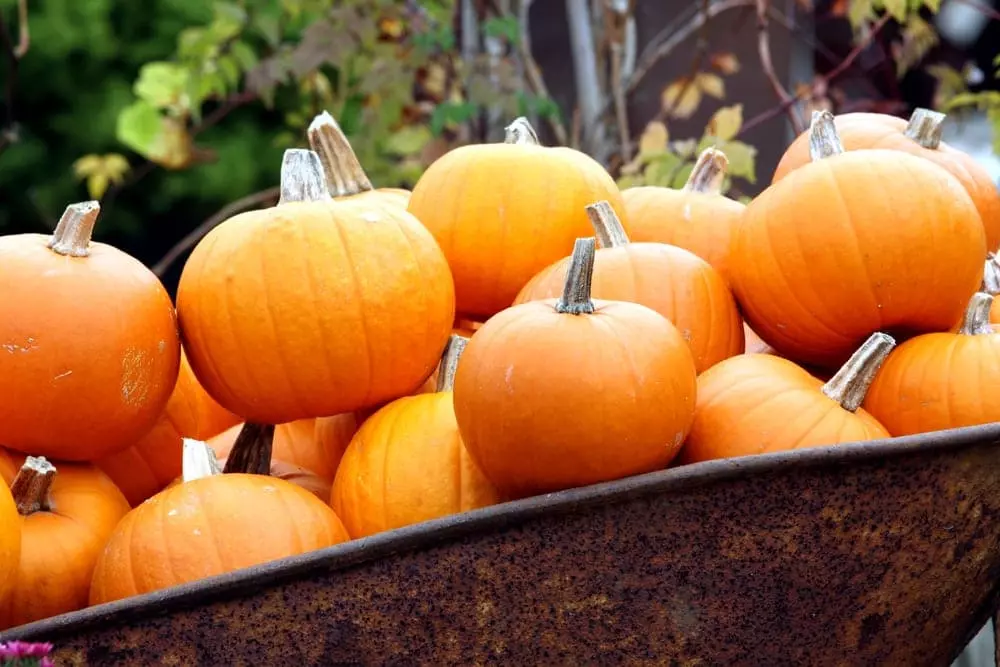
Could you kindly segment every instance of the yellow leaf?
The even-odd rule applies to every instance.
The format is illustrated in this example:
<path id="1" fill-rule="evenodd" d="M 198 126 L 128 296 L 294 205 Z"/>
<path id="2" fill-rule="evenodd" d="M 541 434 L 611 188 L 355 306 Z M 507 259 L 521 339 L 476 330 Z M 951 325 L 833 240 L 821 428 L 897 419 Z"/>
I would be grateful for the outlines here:
<path id="1" fill-rule="evenodd" d="M 85 179 L 90 197 L 94 199 L 100 199 L 111 184 L 121 183 L 130 168 L 128 161 L 121 155 L 117 153 L 112 153 L 101 156 L 92 154 L 85 155 L 74 162 L 73 167 L 76 178 Z"/>
<path id="2" fill-rule="evenodd" d="M 443 99 L 445 96 L 447 81 L 447 71 L 439 64 L 435 63 L 431 63 L 426 70 L 426 76 L 423 82 L 423 86 L 428 93 L 437 99 Z"/>
<path id="3" fill-rule="evenodd" d="M 663 90 L 661 97 L 662 109 L 675 118 L 689 118 L 697 109 L 701 100 L 701 91 L 697 83 L 682 78 L 675 81 Z"/>
<path id="4" fill-rule="evenodd" d="M 723 141 L 728 141 L 736 136 L 740 129 L 743 121 L 742 104 L 737 104 L 732 106 L 719 109 L 713 116 L 708 125 L 707 132 L 713 136 Z"/>
<path id="5" fill-rule="evenodd" d="M 90 174 L 87 178 L 87 185 L 88 193 L 91 199 L 100 199 L 106 191 L 109 185 L 109 179 L 107 175 L 99 171 Z"/>
<path id="6" fill-rule="evenodd" d="M 648 123 L 641 136 L 639 142 L 639 155 L 654 155 L 662 152 L 666 150 L 669 137 L 668 129 L 665 124 L 659 121 L 653 121 Z"/>
<path id="7" fill-rule="evenodd" d="M 101 168 L 102 160 L 100 156 L 92 154 L 88 154 L 76 160 L 72 166 L 75 176 L 80 179 L 85 178 L 90 174 Z"/>
<path id="8" fill-rule="evenodd" d="M 902 24 L 906 21 L 907 9 L 907 0 L 883 0 L 886 11 L 895 19 Z"/>
<path id="9" fill-rule="evenodd" d="M 723 79 L 719 76 L 712 73 L 702 72 L 697 75 L 695 79 L 695 83 L 698 88 L 703 94 L 719 99 L 725 98 L 725 85 Z"/>

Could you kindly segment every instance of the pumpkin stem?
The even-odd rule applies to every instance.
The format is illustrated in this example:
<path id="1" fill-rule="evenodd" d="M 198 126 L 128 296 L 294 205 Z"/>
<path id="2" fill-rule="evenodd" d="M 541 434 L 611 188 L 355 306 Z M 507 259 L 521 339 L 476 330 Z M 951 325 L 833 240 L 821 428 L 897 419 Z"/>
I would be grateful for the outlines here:
<path id="1" fill-rule="evenodd" d="M 721 194 L 723 183 L 725 179 L 728 167 L 728 158 L 723 152 L 713 147 L 708 147 L 699 156 L 688 179 L 682 189 L 683 191 L 696 192 L 713 195 Z"/>
<path id="2" fill-rule="evenodd" d="M 44 457 L 38 457 L 28 456 L 13 481 L 10 489 L 18 511 L 20 515 L 25 516 L 41 511 L 50 511 L 49 492 L 57 471 L 55 467 Z"/>
<path id="3" fill-rule="evenodd" d="M 938 149 L 942 141 L 943 125 L 946 118 L 946 114 L 922 108 L 918 108 L 912 113 L 905 131 L 905 135 L 927 149 Z"/>
<path id="4" fill-rule="evenodd" d="M 598 245 L 603 248 L 611 248 L 620 247 L 628 244 L 629 240 L 620 220 L 608 201 L 600 201 L 586 207 L 586 212 L 594 230 Z"/>
<path id="5" fill-rule="evenodd" d="M 896 344 L 895 340 L 887 334 L 877 332 L 872 334 L 827 383 L 822 386 L 821 391 L 828 397 L 837 402 L 846 410 L 854 412 L 861 406 L 872 383 L 879 369 Z"/>
<path id="6" fill-rule="evenodd" d="M 821 111 L 813 111 L 809 132 L 810 157 L 813 162 L 843 153 L 844 149 L 835 125 L 835 118 L 833 114 L 825 109 Z"/>
<path id="7" fill-rule="evenodd" d="M 532 145 L 536 146 L 540 145 L 540 141 L 536 132 L 528 120 L 523 116 L 515 119 L 510 125 L 505 128 L 505 139 L 504 143 L 519 145 Z"/>
<path id="8" fill-rule="evenodd" d="M 591 299 L 591 289 L 596 241 L 594 237 L 576 239 L 572 256 L 567 272 L 562 296 L 555 306 L 556 312 L 576 315 L 594 313 L 594 305 Z"/>
<path id="9" fill-rule="evenodd" d="M 226 461 L 223 473 L 242 473 L 262 475 L 270 475 L 273 439 L 275 427 L 270 424 L 261 424 L 246 422 L 238 435 Z"/>
<path id="10" fill-rule="evenodd" d="M 281 168 L 279 205 L 297 202 L 309 202 L 326 201 L 331 199 L 327 186 L 322 164 L 318 155 L 313 151 L 305 149 L 287 149 L 284 154 Z"/>
<path id="11" fill-rule="evenodd" d="M 995 253 L 988 253 L 984 268 L 984 276 L 981 288 L 982 291 L 995 296 L 1000 294 L 1000 260 Z"/>
<path id="12" fill-rule="evenodd" d="M 333 198 L 353 195 L 373 190 L 373 186 L 363 169 L 350 143 L 337 122 L 328 112 L 323 111 L 314 118 L 307 130 L 309 144 L 313 151 L 317 153 L 324 169 L 329 192 Z"/>
<path id="13" fill-rule="evenodd" d="M 449 339 L 444 351 L 438 367 L 438 372 L 436 392 L 444 392 L 453 390 L 455 377 L 459 363 L 460 358 L 468 342 L 467 338 L 460 336 L 456 334 L 452 334 Z"/>
<path id="14" fill-rule="evenodd" d="M 48 244 L 48 248 L 61 255 L 75 257 L 85 257 L 89 255 L 89 244 L 91 240 L 95 224 L 100 213 L 100 204 L 96 201 L 87 201 L 69 205 L 65 210 L 56 227 Z"/>
<path id="15" fill-rule="evenodd" d="M 221 474 L 222 470 L 219 464 L 214 450 L 206 443 L 195 439 L 182 438 L 182 481 L 188 482 L 203 478 Z"/>
<path id="16" fill-rule="evenodd" d="M 976 292 L 967 306 L 959 333 L 966 335 L 983 335 L 995 333 L 990 321 L 990 314 L 994 299 L 993 295 L 983 292 Z"/>

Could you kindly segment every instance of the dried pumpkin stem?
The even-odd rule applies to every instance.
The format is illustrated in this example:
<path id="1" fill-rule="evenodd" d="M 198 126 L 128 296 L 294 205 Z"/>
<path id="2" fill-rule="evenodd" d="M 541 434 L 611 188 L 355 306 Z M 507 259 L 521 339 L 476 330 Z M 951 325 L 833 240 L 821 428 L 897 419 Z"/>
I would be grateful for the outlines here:
<path id="1" fill-rule="evenodd" d="M 524 145 L 540 145 L 540 141 L 536 132 L 526 117 L 517 117 L 510 125 L 505 128 L 505 143 L 509 144 Z"/>
<path id="2" fill-rule="evenodd" d="M 96 201 L 88 201 L 69 205 L 65 210 L 56 227 L 47 247 L 60 255 L 76 257 L 85 257 L 89 255 L 89 244 L 91 240 L 95 224 L 100 213 L 100 204 Z"/>
<path id="3" fill-rule="evenodd" d="M 586 206 L 586 212 L 594 230 L 598 245 L 603 248 L 612 248 L 627 245 L 629 240 L 619 218 L 608 201 L 602 201 Z"/>
<path id="4" fill-rule="evenodd" d="M 187 482 L 220 474 L 222 471 L 217 459 L 215 452 L 207 443 L 195 439 L 186 438 L 182 439 L 182 481 Z"/>
<path id="5" fill-rule="evenodd" d="M 307 202 L 326 201 L 331 199 L 327 186 L 322 164 L 318 155 L 313 151 L 305 149 L 287 149 L 284 154 L 281 168 L 279 205 L 297 202 Z"/>
<path id="6" fill-rule="evenodd" d="M 713 147 L 708 147 L 699 156 L 688 179 L 682 189 L 683 191 L 696 192 L 714 195 L 721 195 L 722 187 L 727 173 L 729 161 L 725 153 Z"/>
<path id="7" fill-rule="evenodd" d="M 468 342 L 467 338 L 460 336 L 456 334 L 452 334 L 449 339 L 444 351 L 438 367 L 438 372 L 436 392 L 453 391 L 455 377 L 458 367 L 460 358 Z"/>
<path id="8" fill-rule="evenodd" d="M 13 481 L 10 489 L 18 511 L 23 516 L 27 516 L 36 512 L 50 510 L 49 492 L 57 471 L 55 467 L 44 457 L 38 457 L 28 456 Z"/>
<path id="9" fill-rule="evenodd" d="M 905 135 L 925 148 L 936 149 L 940 146 L 942 140 L 943 124 L 946 118 L 946 114 L 918 107 L 912 114 L 905 131 Z"/>
<path id="10" fill-rule="evenodd" d="M 829 381 L 820 390 L 828 397 L 837 402 L 846 410 L 854 412 L 861 406 L 872 383 L 879 369 L 896 344 L 895 340 L 887 334 L 877 332 L 872 334 Z"/>
<path id="11" fill-rule="evenodd" d="M 976 292 L 967 306 L 961 327 L 959 329 L 959 334 L 970 335 L 983 335 L 995 333 L 990 321 L 990 314 L 994 299 L 993 295 L 983 292 Z"/>
<path id="12" fill-rule="evenodd" d="M 238 435 L 227 459 L 223 473 L 243 473 L 263 475 L 270 475 L 273 439 L 275 427 L 270 424 L 261 424 L 246 422 Z"/>
<path id="13" fill-rule="evenodd" d="M 981 288 L 981 291 L 995 296 L 1000 294 L 1000 261 L 995 253 L 989 253 L 984 267 L 984 276 Z"/>
<path id="14" fill-rule="evenodd" d="M 373 186 L 358 160 L 350 143 L 337 122 L 328 112 L 323 111 L 314 118 L 307 130 L 309 144 L 313 151 L 317 153 L 322 163 L 330 195 L 334 198 L 353 195 L 372 190 Z"/>
<path id="15" fill-rule="evenodd" d="M 593 236 L 588 238 L 578 238 L 575 242 L 573 254 L 567 271 L 563 294 L 555 306 L 556 312 L 576 315 L 594 313 L 594 305 L 591 299 L 591 290 L 596 240 Z"/>
<path id="16" fill-rule="evenodd" d="M 811 160 L 816 161 L 843 153 L 844 149 L 835 125 L 835 117 L 830 111 L 813 111 L 809 133 L 809 143 Z"/>

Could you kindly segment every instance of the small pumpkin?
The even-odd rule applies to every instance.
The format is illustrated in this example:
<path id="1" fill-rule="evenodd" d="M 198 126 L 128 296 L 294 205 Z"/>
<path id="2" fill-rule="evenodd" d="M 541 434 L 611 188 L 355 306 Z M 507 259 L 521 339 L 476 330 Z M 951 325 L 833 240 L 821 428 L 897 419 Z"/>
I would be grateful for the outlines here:
<path id="1" fill-rule="evenodd" d="M 994 302 L 993 296 L 979 291 L 972 297 L 961 327 L 957 332 L 937 332 L 914 337 L 904 342 L 889 356 L 872 385 L 864 405 L 887 429 L 894 437 L 1000 421 L 1000 401 L 995 396 L 1000 383 L 1000 325 L 990 324 L 990 310 Z"/>
<path id="2" fill-rule="evenodd" d="M 651 242 L 664 243 L 688 250 L 708 262 L 728 281 L 730 277 L 731 249 L 734 235 L 745 209 L 744 204 L 724 196 L 721 191 L 729 161 L 722 151 L 709 147 L 700 154 L 684 187 L 678 190 L 656 186 L 641 186 L 624 189 L 622 194 L 629 223 L 629 236 L 635 242 Z"/>
<path id="3" fill-rule="evenodd" d="M 421 522 L 487 506 L 500 502 L 499 494 L 469 455 L 461 439 L 455 417 L 452 392 L 455 372 L 467 339 L 453 335 L 439 365 L 437 392 L 401 398 L 386 405 L 368 419 L 352 440 L 345 453 L 332 488 L 331 503 L 352 538 L 359 538 Z"/>
<path id="4" fill-rule="evenodd" d="M 765 354 L 746 354 L 727 359 L 700 376 L 697 389 L 698 395 L 693 426 L 678 460 L 682 464 L 889 437 L 889 433 L 873 416 L 860 407 L 878 369 L 896 343 L 892 337 L 878 331 L 870 337 L 829 381 L 824 383 L 794 363 L 783 358 Z"/>
<path id="5" fill-rule="evenodd" d="M 985 231 L 988 251 L 995 252 L 1000 244 L 1000 193 L 989 171 L 970 155 L 942 141 L 942 132 L 946 114 L 920 108 L 914 111 L 909 121 L 891 115 L 874 113 L 850 113 L 836 116 L 835 125 L 844 149 L 848 151 L 863 149 L 886 149 L 899 151 L 924 158 L 945 169 L 959 180 L 977 208 Z M 778 164 L 772 182 L 777 182 L 796 169 L 810 162 L 809 135 L 805 133 L 794 140 Z"/>
<path id="6" fill-rule="evenodd" d="M 520 497 L 602 482 L 663 468 L 679 450 L 693 419 L 696 369 L 691 352 L 676 327 L 654 310 L 635 303 L 592 300 L 590 292 L 594 260 L 595 239 L 578 239 L 561 298 L 514 305 L 489 319 L 468 343 L 455 377 L 454 408 L 462 440 L 484 474 L 505 497 Z"/>
<path id="7" fill-rule="evenodd" d="M 0 605 L 0 630 L 81 609 L 87 606 L 92 575 L 98 556 L 118 522 L 129 510 L 128 501 L 110 479 L 95 466 L 88 464 L 59 463 L 58 469 L 43 457 L 28 456 L 11 484 L 11 492 L 20 516 L 21 545 L 19 565 L 14 570 L 12 587 Z"/>
<path id="8" fill-rule="evenodd" d="M 98 202 L 85 202 L 68 206 L 51 237 L 35 234 L 0 236 L 0 298 L 8 315 L 0 320 L 0 386 L 5 400 L 0 401 L 0 444 L 20 452 L 73 461 L 90 460 L 128 448 L 153 427 L 166 405 L 178 373 L 180 346 L 172 301 L 157 277 L 137 260 L 113 247 L 90 240 L 100 209 Z"/>
<path id="9" fill-rule="evenodd" d="M 317 154 L 294 148 L 286 152 L 282 170 L 282 198 L 275 208 L 242 213 L 222 223 L 202 239 L 185 265 L 178 288 L 177 307 L 189 360 L 201 384 L 221 405 L 251 422 L 277 424 L 364 409 L 413 392 L 431 374 L 450 334 L 454 316 L 454 290 L 446 260 L 430 233 L 403 209 L 367 197 L 331 201 Z"/>
<path id="10" fill-rule="evenodd" d="M 747 324 L 782 355 L 799 362 L 826 368 L 838 367 L 874 330 L 905 335 L 947 329 L 960 318 L 966 303 L 982 281 L 985 238 L 976 208 L 958 180 L 930 161 L 898 151 L 872 149 L 844 152 L 834 126 L 832 113 L 815 112 L 811 128 L 814 160 L 771 186 L 749 204 L 734 243 L 733 285 Z"/>
<path id="11" fill-rule="evenodd" d="M 350 539 L 334 510 L 311 493 L 287 481 L 268 476 L 272 430 L 265 426 L 249 425 L 243 439 L 235 445 L 222 475 L 210 446 L 202 442 L 184 439 L 183 482 L 162 491 L 131 511 L 117 524 L 96 564 L 90 593 L 90 604 L 104 603 L 190 582 L 330 546 Z"/>
<path id="12" fill-rule="evenodd" d="M 467 145 L 450 151 L 430 165 L 415 185 L 408 208 L 434 235 L 446 255 L 455 280 L 457 310 L 461 315 L 482 321 L 510 305 L 523 285 L 537 272 L 563 256 L 576 237 L 591 233 L 583 207 L 595 201 L 607 200 L 626 223 L 621 195 L 613 179 L 599 163 L 579 151 L 562 147 L 542 147 L 528 120 L 519 117 L 509 127 L 503 144 Z"/>
<path id="13" fill-rule="evenodd" d="M 16 505 L 6 484 L 0 484 L 0 605 L 4 602 L 16 580 L 16 574 L 20 556 L 22 535 L 20 518 Z"/>

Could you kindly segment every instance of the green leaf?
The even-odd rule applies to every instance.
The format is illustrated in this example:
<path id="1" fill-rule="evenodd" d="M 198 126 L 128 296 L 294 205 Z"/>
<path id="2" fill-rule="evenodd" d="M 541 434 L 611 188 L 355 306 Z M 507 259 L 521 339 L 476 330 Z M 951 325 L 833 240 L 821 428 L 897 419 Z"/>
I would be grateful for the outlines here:
<path id="1" fill-rule="evenodd" d="M 183 105 L 183 94 L 189 80 L 189 74 L 186 69 L 174 63 L 166 62 L 151 62 L 140 67 L 139 76 L 133 87 L 133 91 L 137 97 L 146 102 L 156 109 L 164 109 Z"/>
<path id="2" fill-rule="evenodd" d="M 384 150 L 388 153 L 402 157 L 416 155 L 423 149 L 432 138 L 431 130 L 426 125 L 411 125 L 406 126 L 389 136 L 384 145 Z"/>
<path id="3" fill-rule="evenodd" d="M 436 136 L 440 135 L 446 127 L 467 122 L 478 113 L 478 108 L 475 104 L 468 102 L 459 102 L 447 101 L 440 104 L 435 108 L 430 120 L 430 126 L 432 133 Z"/>
<path id="4" fill-rule="evenodd" d="M 935 14 L 939 12 L 940 8 L 941 0 L 923 0 L 923 5 L 931 12 Z"/>
<path id="5" fill-rule="evenodd" d="M 511 15 L 500 17 L 492 17 L 483 22 L 482 26 L 483 34 L 488 37 L 497 38 L 501 38 L 513 45 L 517 45 L 520 37 L 520 28 L 519 23 L 516 17 Z"/>
<path id="6" fill-rule="evenodd" d="M 647 185 L 656 185 L 667 187 L 672 183 L 675 174 L 677 170 L 681 165 L 681 160 L 677 155 L 670 153 L 662 153 L 649 161 L 643 172 L 643 179 Z"/>
<path id="7" fill-rule="evenodd" d="M 751 145 L 738 141 L 722 142 L 716 147 L 725 153 L 729 162 L 728 173 L 731 177 L 744 179 L 752 184 L 756 183 L 756 162 L 757 149 Z"/>
<path id="8" fill-rule="evenodd" d="M 249 45 L 242 41 L 235 41 L 230 46 L 230 53 L 241 69 L 245 72 L 251 70 L 258 62 L 258 58 L 256 53 Z"/>
<path id="9" fill-rule="evenodd" d="M 263 37 L 265 41 L 270 47 L 275 48 L 280 44 L 282 38 L 280 24 L 280 16 L 276 16 L 260 12 L 255 14 L 252 24 L 256 31 Z"/>
<path id="10" fill-rule="evenodd" d="M 228 55 L 219 58 L 217 64 L 224 86 L 225 91 L 236 89 L 241 79 L 241 69 L 239 64 L 233 56 Z"/>
<path id="11" fill-rule="evenodd" d="M 118 116 L 116 126 L 116 138 L 123 144 L 141 155 L 146 156 L 155 143 L 160 132 L 162 121 L 161 113 L 156 107 L 144 100 L 138 100 L 121 111 Z"/>
<path id="12" fill-rule="evenodd" d="M 907 0 L 883 0 L 886 11 L 895 19 L 902 24 L 906 21 L 907 13 Z"/>

